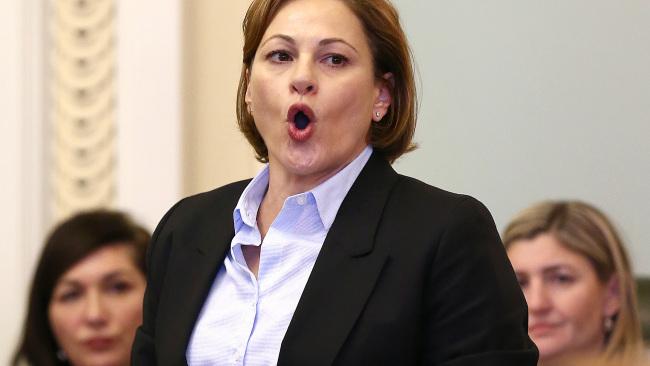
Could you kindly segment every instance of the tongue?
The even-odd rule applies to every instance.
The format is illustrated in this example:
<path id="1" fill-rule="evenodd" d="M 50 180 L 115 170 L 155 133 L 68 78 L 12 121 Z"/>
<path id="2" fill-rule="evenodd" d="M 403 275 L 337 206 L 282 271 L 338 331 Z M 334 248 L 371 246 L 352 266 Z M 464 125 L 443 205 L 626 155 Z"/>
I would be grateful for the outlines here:
<path id="1" fill-rule="evenodd" d="M 301 130 L 305 129 L 309 123 L 310 121 L 308 117 L 301 111 L 295 115 L 294 119 L 294 123 L 297 128 Z"/>

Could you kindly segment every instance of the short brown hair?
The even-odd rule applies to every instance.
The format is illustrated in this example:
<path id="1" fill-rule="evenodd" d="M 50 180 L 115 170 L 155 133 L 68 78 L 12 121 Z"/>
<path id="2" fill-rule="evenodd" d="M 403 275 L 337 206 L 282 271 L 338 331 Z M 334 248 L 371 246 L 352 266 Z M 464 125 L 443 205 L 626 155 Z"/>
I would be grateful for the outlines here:
<path id="1" fill-rule="evenodd" d="M 404 153 L 414 150 L 416 146 L 412 141 L 416 126 L 417 98 L 411 52 L 405 35 L 401 27 L 397 11 L 388 0 L 342 0 L 362 23 L 373 56 L 374 74 L 378 79 L 388 72 L 393 74 L 394 83 L 389 83 L 392 97 L 392 102 L 386 115 L 377 123 L 372 123 L 367 140 L 379 154 L 392 163 Z M 244 44 L 243 49 L 243 62 L 237 96 L 237 116 L 239 127 L 255 151 L 257 160 L 268 163 L 268 149 L 256 127 L 253 116 L 248 111 L 245 100 L 245 96 L 248 83 L 248 74 L 264 33 L 279 9 L 290 0 L 254 0 L 250 6 L 243 21 Z"/>
<path id="2" fill-rule="evenodd" d="M 503 240 L 506 249 L 510 248 L 516 241 L 532 239 L 541 234 L 550 234 L 566 248 L 587 258 L 592 265 L 600 281 L 604 283 L 614 276 L 619 281 L 619 299 L 621 308 L 615 317 L 613 329 L 606 336 L 605 357 L 611 358 L 636 356 L 642 343 L 635 284 L 628 255 L 616 230 L 606 215 L 592 205 L 578 201 L 545 201 L 524 210 L 513 219 L 504 231 Z"/>

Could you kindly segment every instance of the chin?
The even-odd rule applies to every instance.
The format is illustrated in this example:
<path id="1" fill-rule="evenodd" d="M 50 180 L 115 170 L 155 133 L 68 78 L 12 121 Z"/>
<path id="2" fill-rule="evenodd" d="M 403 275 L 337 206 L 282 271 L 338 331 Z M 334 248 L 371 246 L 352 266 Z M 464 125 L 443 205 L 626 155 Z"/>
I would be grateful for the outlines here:
<path id="1" fill-rule="evenodd" d="M 129 359 L 113 353 L 107 354 L 94 354 L 81 361 L 79 365 L 90 366 L 122 366 L 129 365 Z"/>
<path id="2" fill-rule="evenodd" d="M 304 175 L 309 174 L 316 170 L 316 167 L 318 163 L 318 153 L 312 149 L 298 149 L 289 151 L 284 160 L 281 164 L 285 166 L 287 170 L 295 174 L 300 175 Z"/>
<path id="3" fill-rule="evenodd" d="M 561 355 L 566 351 L 563 346 L 563 344 L 559 344 L 560 342 L 541 341 L 533 340 L 533 342 L 537 345 L 539 352 L 539 360 L 542 361 L 552 359 L 557 357 Z"/>

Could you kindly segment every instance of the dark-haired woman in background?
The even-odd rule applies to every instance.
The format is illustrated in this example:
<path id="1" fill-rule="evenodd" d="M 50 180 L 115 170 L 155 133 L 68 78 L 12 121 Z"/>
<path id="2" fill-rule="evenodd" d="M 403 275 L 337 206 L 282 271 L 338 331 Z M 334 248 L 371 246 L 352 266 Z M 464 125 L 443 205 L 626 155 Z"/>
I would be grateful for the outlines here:
<path id="1" fill-rule="evenodd" d="M 144 257 L 150 237 L 148 231 L 120 212 L 101 210 L 77 214 L 58 225 L 48 237 L 37 265 L 29 296 L 27 312 L 21 341 L 13 360 L 14 365 L 50 366 L 61 365 L 90 366 L 125 366 L 129 364 L 130 352 L 136 328 L 142 321 L 142 301 L 145 285 Z"/>
<path id="2" fill-rule="evenodd" d="M 413 147 L 416 113 L 415 87 L 409 48 L 395 9 L 387 0 L 253 0 L 244 20 L 244 53 L 237 109 L 240 128 L 267 167 L 251 181 L 239 182 L 183 200 L 169 211 L 156 230 L 148 259 L 148 280 L 143 318 L 134 343 L 134 365 L 297 365 L 377 365 L 535 366 L 537 353 L 527 336 L 525 303 L 489 212 L 480 202 L 467 196 L 449 193 L 396 173 L 390 164 Z"/>

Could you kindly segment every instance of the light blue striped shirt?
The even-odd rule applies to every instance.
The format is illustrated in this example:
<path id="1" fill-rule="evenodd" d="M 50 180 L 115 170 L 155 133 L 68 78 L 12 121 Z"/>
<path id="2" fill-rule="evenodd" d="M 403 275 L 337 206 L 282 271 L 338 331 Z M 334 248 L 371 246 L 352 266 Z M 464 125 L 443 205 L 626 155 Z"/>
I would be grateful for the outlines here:
<path id="1" fill-rule="evenodd" d="M 216 277 L 193 330 L 186 354 L 188 365 L 231 365 L 264 366 L 277 364 L 281 343 L 326 236 L 347 193 L 371 155 L 373 149 L 369 146 L 349 164 L 336 174 L 310 191 L 288 197 L 268 231 L 263 242 L 256 222 L 257 212 L 268 186 L 269 173 L 268 165 L 251 181 L 242 194 L 233 213 L 235 235 L 231 242 L 231 247 Z M 241 251 L 241 245 L 262 245 L 257 279 L 249 269 Z"/>

